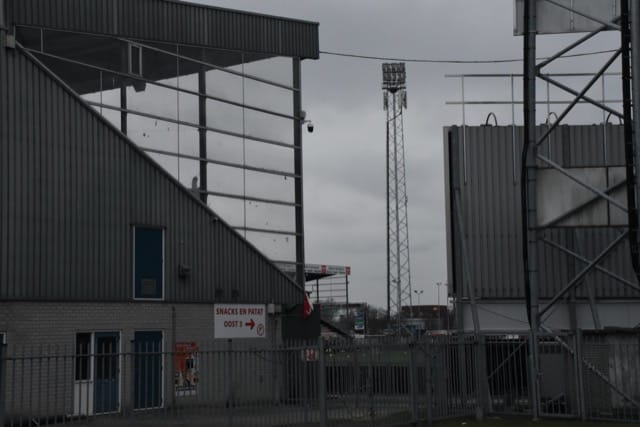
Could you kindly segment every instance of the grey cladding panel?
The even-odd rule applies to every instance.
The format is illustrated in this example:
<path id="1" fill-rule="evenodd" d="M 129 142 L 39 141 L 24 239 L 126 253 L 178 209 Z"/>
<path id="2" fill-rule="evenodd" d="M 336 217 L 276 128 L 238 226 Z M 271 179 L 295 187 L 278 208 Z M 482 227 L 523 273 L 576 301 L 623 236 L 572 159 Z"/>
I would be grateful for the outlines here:
<path id="1" fill-rule="evenodd" d="M 302 292 L 290 279 L 193 196 L 122 135 L 21 52 L 0 49 L 0 84 L 2 99 L 0 114 L 0 299 L 115 301 L 132 300 L 132 226 L 141 224 L 165 227 L 165 294 L 168 301 L 193 302 L 229 301 L 236 296 L 239 301 L 254 302 L 299 303 Z M 186 280 L 178 277 L 179 264 L 190 266 L 191 274 Z"/>
<path id="2" fill-rule="evenodd" d="M 460 127 L 452 127 L 445 131 L 446 170 L 450 171 L 446 194 L 450 196 L 459 188 L 462 226 L 460 230 L 451 207 L 448 208 L 448 242 L 453 258 L 450 262 L 451 268 L 449 280 L 455 288 L 458 296 L 468 296 L 463 287 L 463 258 L 467 261 L 470 282 L 476 297 L 487 299 L 499 299 L 524 298 L 523 276 L 520 186 L 520 158 L 522 146 L 522 127 L 466 127 L 466 131 Z M 602 126 L 562 126 L 554 133 L 552 142 L 541 146 L 540 153 L 567 167 L 602 166 L 606 158 L 608 165 L 624 165 L 623 131 L 621 125 Z M 586 265 L 540 241 L 538 248 L 540 264 L 540 293 L 542 298 L 551 297 Z M 591 260 L 614 239 L 618 231 L 608 228 L 568 228 L 546 230 L 542 236 L 581 254 Z M 592 286 L 597 296 L 607 298 L 639 296 L 600 272 L 588 276 L 586 284 Z M 630 263 L 628 244 L 624 242 L 601 264 L 628 280 L 635 282 Z M 587 297 L 586 286 L 581 286 L 578 293 L 578 297 Z M 462 253 L 462 235 L 468 252 Z M 446 138 L 451 131 L 451 144 Z M 541 126 L 539 135 L 545 130 Z"/>
<path id="3" fill-rule="evenodd" d="M 31 25 L 74 31 L 106 34 L 124 37 L 204 46 L 283 56 L 318 59 L 319 55 L 317 23 L 274 17 L 169 0 L 6 0 L 7 22 L 10 27 L 14 24 Z"/>

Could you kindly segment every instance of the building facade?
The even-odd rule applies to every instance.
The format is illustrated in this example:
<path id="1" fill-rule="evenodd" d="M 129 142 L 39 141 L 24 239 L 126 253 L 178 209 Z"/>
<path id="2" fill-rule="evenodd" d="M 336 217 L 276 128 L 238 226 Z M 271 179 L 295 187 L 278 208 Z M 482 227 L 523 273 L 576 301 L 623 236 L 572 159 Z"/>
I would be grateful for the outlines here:
<path id="1" fill-rule="evenodd" d="M 457 320 L 461 328 L 488 331 L 528 330 L 529 326 L 527 315 L 522 252 L 521 181 L 520 154 L 522 150 L 522 128 L 517 126 L 467 126 L 446 128 L 444 134 L 448 268 L 449 295 L 455 299 Z M 591 200 L 593 194 L 550 169 L 541 168 L 536 195 L 540 203 L 539 222 L 549 228 L 540 233 L 536 255 L 540 262 L 538 293 L 542 303 L 548 302 L 617 236 L 621 235 L 625 220 L 621 210 L 609 202 Z M 595 329 L 606 327 L 634 328 L 640 323 L 640 297 L 632 267 L 628 241 L 622 241 L 574 291 L 564 297 L 556 307 L 545 316 L 544 327 L 556 330 Z M 626 205 L 624 182 L 624 141 L 622 125 L 600 125 L 560 126 L 540 148 L 541 152 L 574 174 L 588 178 L 593 185 L 607 188 L 613 198 Z M 546 129 L 540 125 L 538 131 L 541 135 Z"/>
<path id="2" fill-rule="evenodd" d="M 320 327 L 302 323 L 304 244 L 302 204 L 300 61 L 318 58 L 317 24 L 164 0 L 4 1 L 0 1 L 0 329 L 5 357 L 50 354 L 72 355 L 54 375 L 38 372 L 53 387 L 63 387 L 67 394 L 60 409 L 41 408 L 44 415 L 76 415 L 162 407 L 181 396 L 174 392 L 175 366 L 165 366 L 152 356 L 187 346 L 203 349 L 230 346 L 266 348 Z M 263 307 L 260 338 L 229 341 L 216 336 L 214 325 L 216 304 L 242 304 Z M 20 413 L 18 398 L 35 372 L 21 373 L 18 388 L 6 389 L 6 407 Z M 149 353 L 146 361 L 124 366 L 115 353 Z M 293 278 L 279 270 L 273 260 L 299 265 Z M 18 372 L 4 372 L 4 383 L 16 382 Z M 31 401 L 30 413 L 45 405 L 46 399 Z M 247 393 L 272 394 L 273 390 L 248 387 Z M 222 365 L 212 362 L 208 369 L 225 370 Z M 242 376 L 238 377 L 237 392 L 242 391 Z"/>

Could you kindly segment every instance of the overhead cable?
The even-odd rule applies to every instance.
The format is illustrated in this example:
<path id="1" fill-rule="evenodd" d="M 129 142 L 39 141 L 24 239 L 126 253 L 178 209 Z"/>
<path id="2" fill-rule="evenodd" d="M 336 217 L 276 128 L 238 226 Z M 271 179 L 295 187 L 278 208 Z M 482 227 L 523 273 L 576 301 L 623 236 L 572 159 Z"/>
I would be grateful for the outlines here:
<path id="1" fill-rule="evenodd" d="M 500 59 L 478 60 L 466 60 L 454 59 L 450 60 L 442 59 L 400 58 L 372 56 L 340 52 L 324 51 L 320 51 L 320 54 L 329 55 L 356 59 L 375 60 L 416 63 L 456 64 L 488 64 L 511 63 L 523 62 L 523 58 L 513 59 Z M 610 50 L 605 50 L 588 52 L 565 55 L 558 58 L 559 59 L 580 57 L 596 55 L 616 52 L 617 50 L 614 49 Z M 549 58 L 544 57 L 536 59 L 540 60 L 545 60 Z"/>

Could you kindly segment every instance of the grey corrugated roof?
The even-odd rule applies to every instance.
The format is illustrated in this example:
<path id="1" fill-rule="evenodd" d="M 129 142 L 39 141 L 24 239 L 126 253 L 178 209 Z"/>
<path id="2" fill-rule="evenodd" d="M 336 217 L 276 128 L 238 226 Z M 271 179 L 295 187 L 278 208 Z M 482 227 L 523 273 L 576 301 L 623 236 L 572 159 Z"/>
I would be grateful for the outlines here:
<path id="1" fill-rule="evenodd" d="M 245 12 L 173 0 L 5 0 L 7 26 L 18 25 L 31 25 L 64 30 L 95 33 L 133 38 L 245 51 L 283 56 L 317 59 L 319 55 L 318 23 Z"/>

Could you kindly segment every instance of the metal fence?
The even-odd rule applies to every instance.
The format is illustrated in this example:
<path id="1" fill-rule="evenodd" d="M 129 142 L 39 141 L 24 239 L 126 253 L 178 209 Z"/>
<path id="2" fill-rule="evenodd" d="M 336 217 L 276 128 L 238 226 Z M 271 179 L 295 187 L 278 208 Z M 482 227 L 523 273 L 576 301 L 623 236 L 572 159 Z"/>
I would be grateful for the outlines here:
<path id="1" fill-rule="evenodd" d="M 540 334 L 537 346 L 539 370 L 537 384 L 532 384 L 529 372 L 532 348 L 528 336 L 520 333 L 456 334 L 409 339 L 345 340 L 289 343 L 277 348 L 261 349 L 235 346 L 223 341 L 191 348 L 184 346 L 167 353 L 151 342 L 133 343 L 126 352 L 113 340 L 106 337 L 83 341 L 81 336 L 74 348 L 50 347 L 19 348 L 3 346 L 0 367 L 0 425 L 15 426 L 40 425 L 146 425 L 309 426 L 369 425 L 384 426 L 414 424 L 449 418 L 495 414 L 531 415 L 535 404 L 542 417 L 629 421 L 640 419 L 640 333 L 616 331 L 569 334 Z M 529 400 L 531 386 L 539 387 L 539 402 Z"/>

